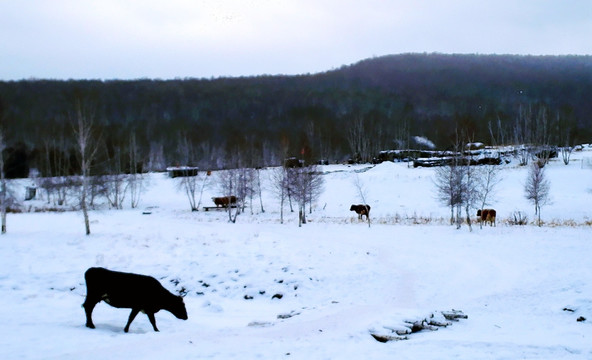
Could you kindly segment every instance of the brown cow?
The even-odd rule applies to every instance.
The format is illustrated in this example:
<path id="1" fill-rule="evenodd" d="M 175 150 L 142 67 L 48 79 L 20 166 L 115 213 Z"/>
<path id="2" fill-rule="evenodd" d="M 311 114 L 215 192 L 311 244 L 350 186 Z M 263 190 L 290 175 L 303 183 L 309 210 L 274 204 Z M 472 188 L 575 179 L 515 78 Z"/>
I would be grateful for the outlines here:
<path id="1" fill-rule="evenodd" d="M 488 221 L 489 222 L 491 227 L 492 226 L 496 226 L 496 210 L 494 209 L 481 209 L 477 211 L 477 216 L 479 217 L 479 221 L 482 223 L 484 222 L 486 225 Z"/>
<path id="2" fill-rule="evenodd" d="M 230 205 L 236 204 L 237 199 L 236 196 L 228 196 L 224 197 L 212 197 L 212 199 L 216 206 L 217 207 L 221 206 L 222 207 L 227 207 Z"/>
<path id="3" fill-rule="evenodd" d="M 363 219 L 361 218 L 365 215 L 367 220 L 369 217 L 370 206 L 368 205 L 360 204 L 356 205 L 354 204 L 350 206 L 350 211 L 355 211 L 358 215 L 358 219 Z"/>

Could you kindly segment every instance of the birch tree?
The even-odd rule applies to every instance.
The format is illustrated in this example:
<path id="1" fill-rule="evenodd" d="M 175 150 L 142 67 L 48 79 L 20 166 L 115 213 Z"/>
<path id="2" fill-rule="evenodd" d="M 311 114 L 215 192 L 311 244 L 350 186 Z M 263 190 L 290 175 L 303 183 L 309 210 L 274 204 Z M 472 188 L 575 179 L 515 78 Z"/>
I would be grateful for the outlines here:
<path id="1" fill-rule="evenodd" d="M 501 182 L 500 169 L 498 165 L 484 165 L 479 168 L 476 181 L 476 200 L 479 204 L 479 208 L 482 212 L 485 206 L 491 205 L 492 200 L 495 195 L 496 186 Z M 480 222 L 480 228 L 482 228 L 483 222 Z"/>
<path id="2" fill-rule="evenodd" d="M 182 176 L 178 178 L 178 188 L 186 194 L 188 200 L 192 211 L 198 211 L 198 204 L 196 199 L 196 195 L 198 190 L 198 184 L 199 180 L 198 176 L 187 173 L 186 176 Z M 179 136 L 178 148 L 177 149 L 178 155 L 184 166 L 191 166 L 195 161 L 195 154 L 193 144 L 189 141 L 188 137 L 183 135 L 184 136 Z"/>
<path id="3" fill-rule="evenodd" d="M 472 224 L 470 214 L 471 213 L 470 209 L 472 209 L 477 199 L 477 188 L 476 181 L 477 177 L 476 174 L 475 167 L 471 165 L 471 158 L 467 158 L 469 159 L 464 159 L 462 167 L 461 190 L 461 197 L 462 203 L 464 207 L 465 213 L 465 219 L 470 231 L 472 231 Z"/>
<path id="4" fill-rule="evenodd" d="M 273 187 L 273 190 L 280 201 L 280 223 L 283 224 L 283 215 L 284 205 L 286 200 L 288 196 L 288 192 L 289 186 L 287 170 L 284 166 L 276 167 L 272 172 L 271 177 L 271 183 Z"/>
<path id="5" fill-rule="evenodd" d="M 352 157 L 353 161 L 357 163 L 367 161 L 369 157 L 370 149 L 370 139 L 367 133 L 366 128 L 365 120 L 363 116 L 359 115 L 354 117 L 349 124 L 347 136 L 348 143 L 352 152 Z"/>
<path id="6" fill-rule="evenodd" d="M 367 205 L 367 194 L 368 190 L 360 178 L 358 174 L 355 174 L 355 176 L 353 180 L 353 184 L 356 189 L 359 198 L 362 203 L 362 204 Z M 366 209 L 367 213 L 366 212 L 367 216 L 366 216 L 368 224 L 368 227 L 371 227 L 371 223 L 369 215 L 369 209 Z"/>
<path id="7" fill-rule="evenodd" d="M 6 220 L 7 206 L 7 185 L 4 170 L 4 158 L 3 153 L 6 147 L 5 139 L 4 134 L 2 127 L 0 127 L 0 193 L 1 229 L 1 233 L 5 234 L 7 230 Z"/>
<path id="8" fill-rule="evenodd" d="M 227 211 L 229 222 L 236 223 L 236 220 L 242 208 L 242 202 L 245 200 L 237 195 L 240 191 L 241 183 L 241 173 L 240 169 L 229 169 L 225 170 L 222 170 L 218 172 L 219 179 L 218 180 L 219 188 L 223 195 L 223 197 L 227 197 L 228 199 Z M 236 205 L 231 204 L 231 196 L 236 196 Z"/>
<path id="9" fill-rule="evenodd" d="M 437 167 L 435 170 L 435 176 L 434 183 L 436 187 L 436 197 L 442 204 L 450 208 L 450 224 L 452 225 L 456 223 L 458 228 L 460 225 L 460 211 L 462 203 L 462 172 L 460 167 L 454 162 L 446 166 Z"/>
<path id="10" fill-rule="evenodd" d="M 129 161 L 130 173 L 128 177 L 129 190 L 130 194 L 130 202 L 131 208 L 136 208 L 139 203 L 141 194 L 142 194 L 146 186 L 146 179 L 143 174 L 142 164 L 140 159 L 138 147 L 136 141 L 136 136 L 134 132 L 132 132 L 129 141 Z"/>
<path id="11" fill-rule="evenodd" d="M 541 206 L 547 203 L 549 199 L 550 184 L 545 175 L 544 164 L 540 162 L 533 162 L 529 170 L 527 180 L 525 186 L 525 196 L 535 207 L 535 214 L 538 218 L 537 222 L 539 227 L 541 225 Z"/>
<path id="12" fill-rule="evenodd" d="M 298 223 L 299 227 L 303 224 L 307 224 L 306 215 L 306 206 L 308 203 L 310 211 L 312 211 L 312 204 L 318 197 L 322 193 L 324 180 L 318 171 L 316 165 L 308 165 L 310 166 L 302 167 L 286 168 L 288 192 L 295 200 L 298 206 L 299 221 Z"/>
<path id="13" fill-rule="evenodd" d="M 114 149 L 114 153 L 112 157 L 109 161 L 108 168 L 109 174 L 104 176 L 98 177 L 103 179 L 97 185 L 103 183 L 104 187 L 103 190 L 111 208 L 122 209 L 126 194 L 130 183 L 129 182 L 125 173 L 124 157 L 121 148 L 119 147 Z"/>
<path id="14" fill-rule="evenodd" d="M 81 174 L 81 188 L 79 196 L 80 206 L 83 213 L 86 235 L 90 235 L 91 231 L 88 210 L 87 196 L 89 189 L 89 180 L 91 165 L 97 150 L 98 149 L 96 139 L 94 139 L 94 112 L 87 103 L 83 103 L 77 98 L 74 109 L 70 116 L 73 126 L 73 131 L 78 152 Z"/>

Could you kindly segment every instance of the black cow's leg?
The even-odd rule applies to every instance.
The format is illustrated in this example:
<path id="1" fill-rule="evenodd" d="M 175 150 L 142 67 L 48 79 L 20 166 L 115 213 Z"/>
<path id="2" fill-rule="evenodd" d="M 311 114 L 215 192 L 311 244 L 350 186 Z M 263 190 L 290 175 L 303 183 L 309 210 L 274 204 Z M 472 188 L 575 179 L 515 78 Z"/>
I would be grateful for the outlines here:
<path id="1" fill-rule="evenodd" d="M 127 323 L 123 331 L 127 333 L 129 330 L 130 325 L 138 313 L 139 313 L 140 309 L 133 308 L 131 312 Z"/>
<path id="2" fill-rule="evenodd" d="M 86 327 L 94 329 L 95 327 L 92 320 L 92 312 L 95 306 L 100 300 L 94 299 L 90 296 L 87 295 L 87 296 L 84 303 L 83 304 L 84 310 L 85 308 L 86 320 Z"/>
<path id="3" fill-rule="evenodd" d="M 152 324 L 154 331 L 158 332 L 159 331 L 156 325 L 156 321 L 155 318 L 154 313 L 150 312 L 146 312 L 147 315 L 151 324 Z"/>

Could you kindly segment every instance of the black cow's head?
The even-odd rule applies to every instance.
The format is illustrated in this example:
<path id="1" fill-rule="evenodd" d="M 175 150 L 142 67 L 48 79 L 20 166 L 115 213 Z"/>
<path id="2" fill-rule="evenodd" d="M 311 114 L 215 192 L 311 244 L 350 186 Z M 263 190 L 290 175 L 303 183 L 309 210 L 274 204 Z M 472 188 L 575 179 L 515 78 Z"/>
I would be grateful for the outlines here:
<path id="1" fill-rule="evenodd" d="M 183 320 L 187 320 L 189 318 L 188 317 L 185 305 L 183 299 L 183 297 L 179 296 L 174 296 L 172 299 L 172 304 L 171 302 L 169 311 L 176 317 Z"/>

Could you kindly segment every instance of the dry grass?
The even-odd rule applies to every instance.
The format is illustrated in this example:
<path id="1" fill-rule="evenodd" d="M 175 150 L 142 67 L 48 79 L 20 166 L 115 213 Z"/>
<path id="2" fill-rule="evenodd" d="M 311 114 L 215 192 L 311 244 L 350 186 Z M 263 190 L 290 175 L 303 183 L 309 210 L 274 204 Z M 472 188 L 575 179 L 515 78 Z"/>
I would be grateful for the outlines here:
<path id="1" fill-rule="evenodd" d="M 377 217 L 371 218 L 371 225 L 450 225 L 450 219 L 441 217 L 418 216 L 417 214 L 407 215 L 396 214 L 391 216 Z M 541 221 L 541 227 L 571 227 L 592 226 L 592 219 L 586 219 L 581 222 L 576 221 L 572 219 L 552 219 L 551 221 Z M 515 217 L 513 213 L 512 216 L 505 218 L 497 218 L 496 226 L 538 226 L 537 221 L 528 221 L 528 218 L 524 216 L 520 217 Z M 316 218 L 311 221 L 319 223 L 346 224 L 354 224 L 367 225 L 367 219 L 360 220 L 354 216 L 352 217 L 324 217 Z M 479 226 L 479 222 L 477 218 L 472 219 L 472 226 Z M 467 224 L 464 218 L 461 223 L 463 226 Z M 483 227 L 490 227 L 489 223 Z"/>

